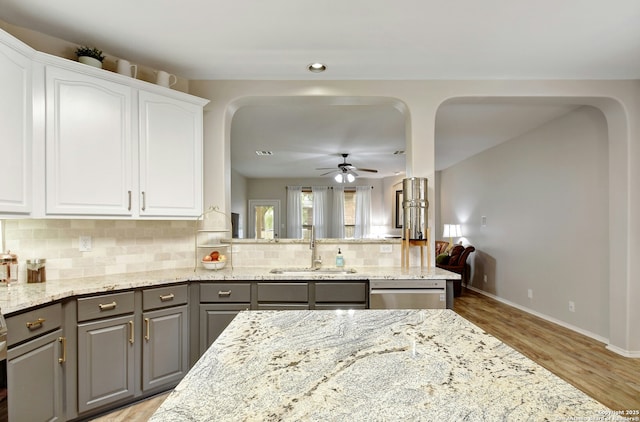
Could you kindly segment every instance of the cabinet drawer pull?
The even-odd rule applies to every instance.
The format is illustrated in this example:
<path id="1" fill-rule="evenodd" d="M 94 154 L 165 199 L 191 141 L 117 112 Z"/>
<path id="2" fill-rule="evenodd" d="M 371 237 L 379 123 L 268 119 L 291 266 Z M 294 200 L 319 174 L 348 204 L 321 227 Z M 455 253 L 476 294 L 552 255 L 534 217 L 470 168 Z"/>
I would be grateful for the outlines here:
<path id="1" fill-rule="evenodd" d="M 145 318 L 145 330 L 146 330 L 144 338 L 148 341 L 150 340 L 150 320 L 149 318 Z"/>
<path id="2" fill-rule="evenodd" d="M 59 363 L 61 364 L 66 362 L 66 337 L 59 337 L 58 340 L 61 344 L 62 351 L 61 354 L 62 355 L 58 360 Z"/>
<path id="3" fill-rule="evenodd" d="M 227 290 L 229 291 L 220 291 L 218 292 L 218 296 L 225 297 L 229 297 L 231 294 L 231 290 Z"/>
<path id="4" fill-rule="evenodd" d="M 116 308 L 117 304 L 114 300 L 112 303 L 104 304 L 98 304 L 100 311 L 112 310 Z"/>
<path id="5" fill-rule="evenodd" d="M 129 342 L 132 344 L 134 343 L 134 323 L 133 321 L 129 321 L 128 324 L 129 324 L 130 332 Z"/>
<path id="6" fill-rule="evenodd" d="M 176 296 L 172 293 L 165 295 L 160 295 L 159 297 L 162 302 L 169 301 L 173 300 L 175 297 Z"/>
<path id="7" fill-rule="evenodd" d="M 26 327 L 30 330 L 36 329 L 41 327 L 45 320 L 44 318 L 39 318 L 35 321 L 31 322 L 26 322 Z"/>

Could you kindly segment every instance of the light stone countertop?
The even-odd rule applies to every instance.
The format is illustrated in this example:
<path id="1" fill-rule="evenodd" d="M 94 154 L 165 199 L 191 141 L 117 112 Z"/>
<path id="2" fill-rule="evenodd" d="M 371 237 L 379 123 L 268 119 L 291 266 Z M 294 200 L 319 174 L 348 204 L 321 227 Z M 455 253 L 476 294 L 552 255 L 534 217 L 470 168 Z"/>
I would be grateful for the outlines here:
<path id="1" fill-rule="evenodd" d="M 421 271 L 419 267 L 406 270 L 399 268 L 380 268 L 376 267 L 358 268 L 354 274 L 331 274 L 287 275 L 270 273 L 271 268 L 247 267 L 249 268 L 226 268 L 218 271 L 188 268 L 90 277 L 64 280 L 49 280 L 44 283 L 12 283 L 8 286 L 4 284 L 0 285 L 0 311 L 5 315 L 70 297 L 89 294 L 105 293 L 113 291 L 148 287 L 192 281 L 252 281 L 305 280 L 361 280 L 384 279 L 460 279 L 460 275 L 438 268 Z"/>
<path id="2" fill-rule="evenodd" d="M 606 407 L 450 310 L 386 310 L 312 311 L 242 311 L 199 360 L 151 418 L 150 422 L 203 421 L 529 421 L 592 420 L 617 420 Z"/>

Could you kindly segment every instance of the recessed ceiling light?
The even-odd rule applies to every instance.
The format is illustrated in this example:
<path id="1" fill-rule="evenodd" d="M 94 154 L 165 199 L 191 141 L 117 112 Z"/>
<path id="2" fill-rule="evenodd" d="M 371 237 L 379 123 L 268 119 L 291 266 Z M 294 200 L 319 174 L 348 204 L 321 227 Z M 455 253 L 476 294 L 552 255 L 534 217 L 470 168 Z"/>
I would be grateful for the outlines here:
<path id="1" fill-rule="evenodd" d="M 327 68 L 327 66 L 321 63 L 319 63 L 315 62 L 317 63 L 312 63 L 307 66 L 307 68 L 310 72 L 315 73 L 319 73 L 324 72 Z"/>

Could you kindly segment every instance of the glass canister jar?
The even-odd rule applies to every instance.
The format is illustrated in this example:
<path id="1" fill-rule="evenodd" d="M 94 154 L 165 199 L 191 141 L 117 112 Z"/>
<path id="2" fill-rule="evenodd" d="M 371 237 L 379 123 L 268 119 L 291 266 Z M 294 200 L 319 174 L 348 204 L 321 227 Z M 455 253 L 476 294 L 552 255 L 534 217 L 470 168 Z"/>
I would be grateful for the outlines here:
<path id="1" fill-rule="evenodd" d="M 7 253 L 0 253 L 0 282 L 4 283 L 8 285 L 11 279 L 11 266 L 13 262 L 13 258 L 11 254 Z"/>
<path id="2" fill-rule="evenodd" d="M 41 283 L 46 281 L 46 269 L 45 265 L 46 263 L 46 259 L 26 259 L 27 275 L 27 283 Z"/>

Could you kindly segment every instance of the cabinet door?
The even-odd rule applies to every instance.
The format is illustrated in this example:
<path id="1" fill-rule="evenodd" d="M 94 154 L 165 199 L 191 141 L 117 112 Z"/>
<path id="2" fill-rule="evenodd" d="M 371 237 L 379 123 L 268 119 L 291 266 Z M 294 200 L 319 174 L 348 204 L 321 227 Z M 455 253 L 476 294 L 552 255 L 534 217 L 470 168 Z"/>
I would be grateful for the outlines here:
<path id="1" fill-rule="evenodd" d="M 8 400 L 9 421 L 50 421 L 63 420 L 62 407 L 63 371 L 64 362 L 59 361 L 62 355 L 62 344 L 60 340 L 63 330 L 58 330 L 51 333 L 9 350 L 7 364 Z"/>
<path id="2" fill-rule="evenodd" d="M 203 354 L 225 329 L 240 311 L 250 309 L 250 303 L 244 304 L 200 304 L 200 353 Z"/>
<path id="3" fill-rule="evenodd" d="M 131 129 L 131 113 L 132 89 L 127 86 L 86 75 L 47 65 L 46 75 L 46 214 L 115 215 L 130 215 L 132 182 Z"/>
<path id="4" fill-rule="evenodd" d="M 316 303 L 361 303 L 366 304 L 368 295 L 367 282 L 348 282 L 315 282 L 315 299 Z"/>
<path id="5" fill-rule="evenodd" d="M 259 310 L 309 310 L 309 304 L 285 303 L 258 303 L 257 308 Z"/>
<path id="6" fill-rule="evenodd" d="M 188 370 L 188 305 L 170 308 L 143 313 L 144 334 L 142 358 L 142 387 L 144 391 L 160 386 L 174 384 L 181 380 Z"/>
<path id="7" fill-rule="evenodd" d="M 0 169 L 0 213 L 29 213 L 31 209 L 31 147 L 32 137 L 31 60 L 21 54 L 8 45 L 3 44 L 4 33 L 0 33 L 0 138 L 2 142 L 2 162 Z"/>
<path id="8" fill-rule="evenodd" d="M 134 395 L 134 370 L 135 366 L 134 353 L 134 315 L 127 316 L 97 321 L 78 325 L 78 407 L 79 413 L 99 407 Z"/>
<path id="9" fill-rule="evenodd" d="M 140 170 L 140 216 L 199 216 L 202 211 L 202 189 L 203 169 L 202 128 L 203 124 L 202 107 L 178 100 L 147 92 L 139 91 Z"/>

